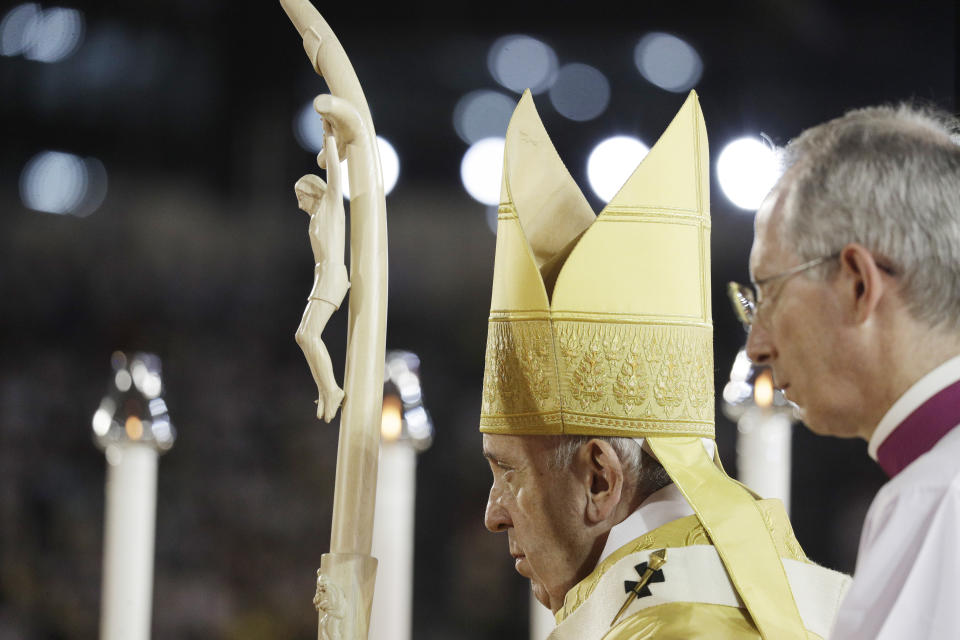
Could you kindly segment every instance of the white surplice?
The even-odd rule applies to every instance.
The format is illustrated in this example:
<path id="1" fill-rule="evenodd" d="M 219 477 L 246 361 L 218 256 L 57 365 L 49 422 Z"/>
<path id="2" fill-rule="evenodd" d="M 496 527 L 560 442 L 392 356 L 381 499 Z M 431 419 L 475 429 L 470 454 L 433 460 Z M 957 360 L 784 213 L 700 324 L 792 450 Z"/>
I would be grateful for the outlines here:
<path id="1" fill-rule="evenodd" d="M 960 410 L 957 406 L 957 424 L 931 450 L 916 459 L 886 484 L 876 496 L 868 512 L 862 533 L 853 584 L 843 602 L 830 640 L 960 640 Z M 960 360 L 958 356 L 932 371 L 914 385 L 891 407 L 878 426 L 869 444 L 869 454 L 876 459 L 879 446 L 911 413 L 939 392 L 960 379 Z"/>

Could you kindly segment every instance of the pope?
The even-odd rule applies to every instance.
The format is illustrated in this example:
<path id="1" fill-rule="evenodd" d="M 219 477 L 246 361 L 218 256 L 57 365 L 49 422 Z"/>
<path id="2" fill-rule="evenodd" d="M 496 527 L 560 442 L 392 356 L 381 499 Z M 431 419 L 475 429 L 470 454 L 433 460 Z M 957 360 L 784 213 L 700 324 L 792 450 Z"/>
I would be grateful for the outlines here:
<path id="1" fill-rule="evenodd" d="M 484 521 L 489 530 L 505 533 L 518 572 L 530 580 L 535 597 L 555 614 L 554 640 L 649 638 L 761 638 L 783 640 L 827 637 L 849 578 L 811 563 L 796 540 L 780 501 L 763 500 L 724 474 L 715 450 L 707 138 L 697 96 L 692 92 L 661 138 L 602 212 L 596 216 L 555 151 L 527 91 L 521 99 L 507 130 L 480 423 L 484 451 L 493 475 Z"/>

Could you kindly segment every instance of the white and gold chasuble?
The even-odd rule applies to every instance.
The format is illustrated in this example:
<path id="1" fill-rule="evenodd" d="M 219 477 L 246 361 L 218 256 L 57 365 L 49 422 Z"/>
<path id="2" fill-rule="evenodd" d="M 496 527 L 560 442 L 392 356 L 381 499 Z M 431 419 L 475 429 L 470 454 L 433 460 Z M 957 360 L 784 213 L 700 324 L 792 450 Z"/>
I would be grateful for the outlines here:
<path id="1" fill-rule="evenodd" d="M 731 582 L 715 549 L 695 515 L 673 520 L 628 542 L 603 559 L 592 573 L 568 592 L 563 608 L 556 614 L 558 625 L 548 640 L 583 640 L 593 638 L 610 640 L 693 639 L 743 640 L 761 638 Z M 826 639 L 850 581 L 849 577 L 809 562 L 795 538 L 781 503 L 775 500 L 762 500 L 758 505 L 771 532 L 795 598 L 809 639 Z M 666 549 L 666 562 L 623 614 L 615 618 L 627 595 L 627 589 L 635 583 L 653 551 Z"/>
<path id="2" fill-rule="evenodd" d="M 700 438 L 714 438 L 714 411 L 710 269 L 709 169 L 706 131 L 695 91 L 691 93 L 672 122 L 628 180 L 598 216 L 593 211 L 558 156 L 535 109 L 530 92 L 525 92 L 513 114 L 506 137 L 480 425 L 484 433 L 529 435 L 570 434 L 643 438 L 696 514 L 650 533 L 617 558 L 640 553 L 624 560 L 623 571 L 632 572 L 645 553 L 658 547 L 692 548 L 668 559 L 664 575 L 677 574 L 673 581 L 651 585 L 651 597 L 636 599 L 618 637 L 724 637 L 717 628 L 743 629 L 768 640 L 806 640 L 809 630 L 790 567 L 782 559 L 805 564 L 802 551 L 784 554 L 786 539 L 794 540 L 785 517 L 778 528 L 769 508 L 724 473 L 717 457 L 708 457 Z M 605 562 L 569 596 L 561 616 L 564 628 L 585 617 L 589 631 L 558 636 L 583 640 L 602 637 L 606 632 L 592 613 L 596 600 L 617 609 L 625 598 L 609 600 L 603 576 L 613 570 L 609 590 L 623 589 L 619 565 Z M 673 587 L 694 588 L 707 566 L 726 581 L 727 595 L 696 604 Z M 664 602 L 649 598 L 670 591 Z"/>

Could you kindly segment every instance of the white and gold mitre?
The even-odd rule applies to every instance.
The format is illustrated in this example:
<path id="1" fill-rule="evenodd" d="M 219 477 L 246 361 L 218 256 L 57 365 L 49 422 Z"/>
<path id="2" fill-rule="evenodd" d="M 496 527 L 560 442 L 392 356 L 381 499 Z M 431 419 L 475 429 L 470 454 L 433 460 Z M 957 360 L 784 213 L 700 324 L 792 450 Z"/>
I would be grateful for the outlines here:
<path id="1" fill-rule="evenodd" d="M 560 160 L 526 91 L 516 108 L 506 135 L 492 297 L 488 332 L 480 430 L 485 433 L 515 435 L 562 434 L 641 437 L 688 501 L 720 557 L 734 587 L 764 640 L 801 640 L 807 637 L 769 525 L 752 495 L 723 472 L 718 459 L 709 458 L 700 439 L 714 437 L 714 410 L 709 243 L 708 153 L 706 132 L 696 93 L 692 91 L 674 119 L 618 193 L 597 217 Z"/>
<path id="2" fill-rule="evenodd" d="M 507 129 L 480 426 L 482 432 L 510 434 L 566 434 L 640 436 L 663 434 L 713 437 L 714 404 L 710 292 L 708 162 L 706 133 L 696 94 L 692 93 L 664 134 L 599 216 L 595 214 L 558 156 L 527 92 L 523 95 Z"/>

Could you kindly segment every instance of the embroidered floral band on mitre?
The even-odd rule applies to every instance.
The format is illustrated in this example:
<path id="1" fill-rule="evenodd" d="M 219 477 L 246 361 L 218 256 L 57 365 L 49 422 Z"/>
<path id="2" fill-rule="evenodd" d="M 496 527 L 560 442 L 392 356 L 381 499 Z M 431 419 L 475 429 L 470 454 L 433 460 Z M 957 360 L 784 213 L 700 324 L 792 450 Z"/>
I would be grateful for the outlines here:
<path id="1" fill-rule="evenodd" d="M 560 433 L 591 435 L 687 435 L 713 437 L 713 391 L 712 330 L 708 327 L 676 324 L 533 320 L 517 321 L 495 318 L 489 323 L 480 430 L 493 433 L 537 434 Z"/>

